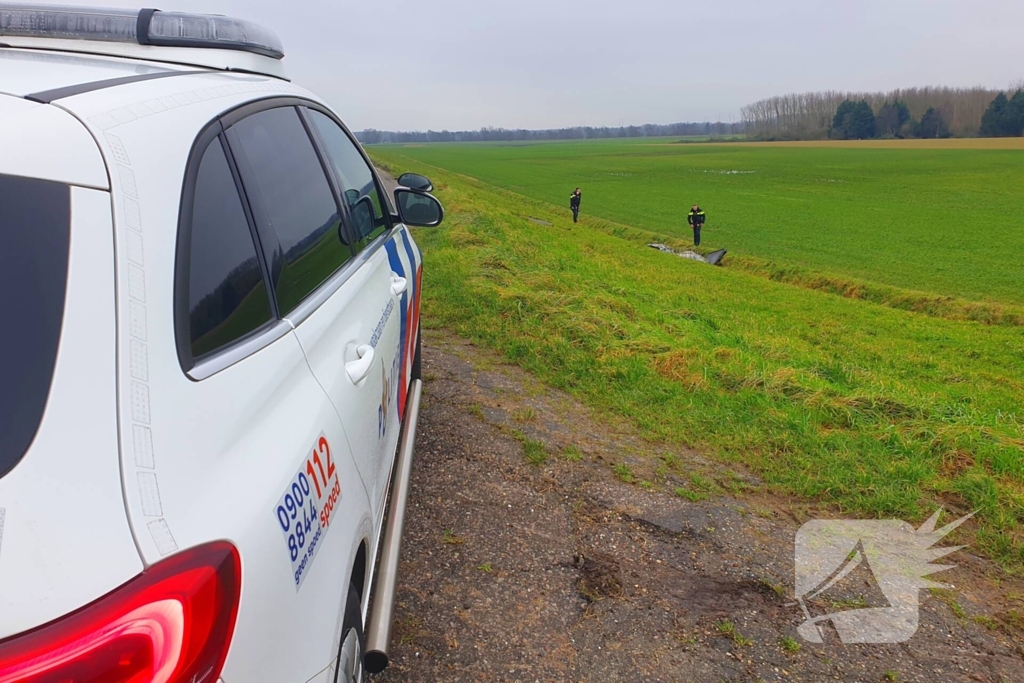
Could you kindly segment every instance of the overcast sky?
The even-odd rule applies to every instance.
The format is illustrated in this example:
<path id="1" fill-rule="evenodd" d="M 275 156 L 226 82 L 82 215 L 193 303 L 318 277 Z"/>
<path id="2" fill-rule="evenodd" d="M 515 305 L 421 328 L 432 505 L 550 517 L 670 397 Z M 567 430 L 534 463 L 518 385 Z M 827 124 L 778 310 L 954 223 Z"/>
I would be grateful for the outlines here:
<path id="1" fill-rule="evenodd" d="M 161 9 L 227 14 L 251 19 L 274 29 L 283 40 L 290 77 L 327 99 L 353 129 L 411 130 L 476 129 L 485 126 L 534 128 L 738 119 L 743 105 L 771 95 L 818 90 L 879 90 L 928 85 L 1005 87 L 1024 78 L 1024 2 L 1017 0 L 634 0 L 610 3 L 599 0 L 332 0 L 149 0 Z M 144 3 L 121 0 L 70 1 L 74 4 L 137 7 Z"/>

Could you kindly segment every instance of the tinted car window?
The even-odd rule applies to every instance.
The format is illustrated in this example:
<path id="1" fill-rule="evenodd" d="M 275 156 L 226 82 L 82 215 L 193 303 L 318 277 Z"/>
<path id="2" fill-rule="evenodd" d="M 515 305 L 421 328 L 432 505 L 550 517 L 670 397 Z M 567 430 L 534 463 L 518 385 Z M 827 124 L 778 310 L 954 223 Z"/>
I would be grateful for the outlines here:
<path id="1" fill-rule="evenodd" d="M 232 147 L 244 159 L 242 166 L 246 189 L 251 201 L 258 206 L 257 220 L 269 260 L 280 314 L 286 315 L 352 256 L 352 249 L 341 240 L 338 207 L 323 168 L 296 109 L 287 107 L 261 111 L 234 124 Z"/>
<path id="2" fill-rule="evenodd" d="M 199 166 L 193 204 L 189 257 L 189 324 L 192 355 L 196 358 L 209 354 L 245 336 L 269 322 L 272 317 L 268 294 L 251 232 L 235 182 L 219 139 L 214 139 L 205 152 Z"/>
<path id="3" fill-rule="evenodd" d="M 33 441 L 44 411 L 52 380 L 63 318 L 70 234 L 70 192 L 67 186 L 51 182 L 0 175 L 0 291 L 4 292 L 4 319 L 17 322 L 0 339 L 0 355 L 6 360 L 0 385 L 0 476 L 4 475 L 19 462 Z"/>
<path id="4" fill-rule="evenodd" d="M 382 207 L 386 206 L 383 202 L 370 168 L 352 141 L 341 127 L 322 112 L 310 110 L 310 118 L 320 134 L 329 157 L 342 185 L 343 195 L 348 206 L 356 232 L 362 243 L 368 242 L 380 235 L 388 226 Z"/>

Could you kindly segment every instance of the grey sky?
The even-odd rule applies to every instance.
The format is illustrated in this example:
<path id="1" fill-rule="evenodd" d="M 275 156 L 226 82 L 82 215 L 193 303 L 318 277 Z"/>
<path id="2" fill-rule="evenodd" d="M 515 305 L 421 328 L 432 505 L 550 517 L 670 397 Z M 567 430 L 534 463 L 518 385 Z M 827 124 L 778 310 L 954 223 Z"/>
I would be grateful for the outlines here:
<path id="1" fill-rule="evenodd" d="M 466 0 L 330 2 L 323 0 L 166 0 L 158 7 L 247 17 L 274 29 L 284 42 L 290 77 L 329 100 L 352 128 L 457 130 L 492 126 L 532 128 L 738 119 L 741 106 L 771 95 L 817 90 L 878 90 L 929 85 L 1005 87 L 1024 76 L 1024 1 L 1008 0 L 647 0 L 611 3 L 591 0 Z M 130 0 L 71 1 L 76 5 L 140 6 Z"/>

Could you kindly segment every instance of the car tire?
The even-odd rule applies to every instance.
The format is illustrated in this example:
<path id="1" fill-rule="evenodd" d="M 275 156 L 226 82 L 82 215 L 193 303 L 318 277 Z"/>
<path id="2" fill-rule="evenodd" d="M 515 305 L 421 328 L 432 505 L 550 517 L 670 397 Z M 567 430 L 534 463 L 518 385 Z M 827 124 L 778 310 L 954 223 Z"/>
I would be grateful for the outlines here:
<path id="1" fill-rule="evenodd" d="M 341 643 L 338 655 L 335 678 L 335 683 L 362 683 L 364 676 L 362 659 L 364 652 L 364 636 L 360 604 L 361 600 L 358 592 L 354 586 L 350 586 L 343 624 Z"/>
<path id="2" fill-rule="evenodd" d="M 422 328 L 418 331 L 417 338 L 416 347 L 412 369 L 410 380 L 422 379 L 421 364 L 421 350 Z"/>

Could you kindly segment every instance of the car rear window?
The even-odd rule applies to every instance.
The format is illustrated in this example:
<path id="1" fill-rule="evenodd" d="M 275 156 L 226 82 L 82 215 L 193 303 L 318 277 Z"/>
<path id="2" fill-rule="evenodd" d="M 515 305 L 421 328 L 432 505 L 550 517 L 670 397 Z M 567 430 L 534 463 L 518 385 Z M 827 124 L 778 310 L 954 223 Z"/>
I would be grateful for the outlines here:
<path id="1" fill-rule="evenodd" d="M 70 237 L 70 188 L 66 185 L 47 181 L 0 175 L 0 290 L 3 294 L 4 319 L 14 323 L 8 332 L 0 336 L 0 358 L 4 359 L 3 379 L 0 383 L 0 478 L 15 467 L 27 451 L 36 434 L 46 405 L 54 370 L 63 317 Z"/>
<path id="2" fill-rule="evenodd" d="M 273 318 L 268 294 L 247 218 L 220 140 L 215 138 L 203 155 L 196 180 L 191 223 L 189 265 L 189 319 L 191 351 L 195 360 L 234 343 L 270 322 Z"/>

